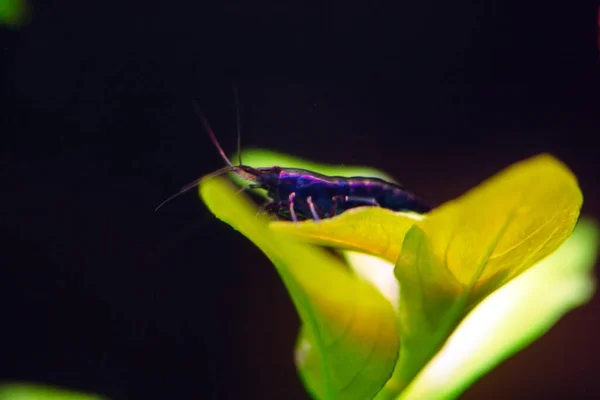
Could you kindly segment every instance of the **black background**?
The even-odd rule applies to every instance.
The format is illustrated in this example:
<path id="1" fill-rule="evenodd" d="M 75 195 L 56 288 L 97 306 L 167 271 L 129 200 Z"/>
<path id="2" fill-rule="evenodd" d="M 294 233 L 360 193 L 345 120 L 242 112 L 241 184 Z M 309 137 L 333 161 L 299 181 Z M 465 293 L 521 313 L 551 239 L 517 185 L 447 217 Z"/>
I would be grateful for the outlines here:
<path id="1" fill-rule="evenodd" d="M 578 175 L 585 198 L 583 213 L 600 219 L 600 196 L 596 176 L 600 164 L 596 135 L 600 132 L 597 9 L 582 3 L 486 2 L 399 2 L 393 5 L 371 5 L 366 2 L 310 3 L 229 2 L 212 5 L 196 2 L 36 1 L 31 23 L 20 30 L 2 29 L 1 131 L 0 268 L 0 379 L 37 381 L 100 393 L 116 399 L 215 398 L 307 399 L 293 366 L 292 349 L 298 327 L 297 316 L 273 267 L 253 245 L 226 225 L 216 221 L 193 193 L 178 199 L 156 214 L 153 207 L 188 181 L 224 165 L 191 109 L 196 98 L 228 152 L 235 150 L 235 108 L 230 82 L 235 81 L 240 92 L 243 145 L 265 147 L 322 162 L 370 165 L 388 171 L 415 192 L 435 203 L 451 199 L 512 162 L 546 151 L 560 157 Z M 464 398 L 535 398 L 567 393 L 576 398 L 600 394 L 597 370 L 600 300 L 596 299 L 566 316 L 546 336 L 507 361 L 469 389 Z"/>

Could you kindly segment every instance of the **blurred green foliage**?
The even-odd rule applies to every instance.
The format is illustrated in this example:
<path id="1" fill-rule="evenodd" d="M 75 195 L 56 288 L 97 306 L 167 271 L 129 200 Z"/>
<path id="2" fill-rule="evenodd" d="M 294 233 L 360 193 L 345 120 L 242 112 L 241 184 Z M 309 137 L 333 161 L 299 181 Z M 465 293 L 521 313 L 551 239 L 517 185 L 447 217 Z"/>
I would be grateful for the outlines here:
<path id="1" fill-rule="evenodd" d="M 29 22 L 30 16 L 31 16 L 29 4 L 27 0 L 0 0 L 0 24 L 14 28 L 24 25 Z"/>
<path id="2" fill-rule="evenodd" d="M 107 399 L 99 396 L 42 385 L 30 383 L 11 383 L 0 385 L 0 400 L 107 400 Z"/>

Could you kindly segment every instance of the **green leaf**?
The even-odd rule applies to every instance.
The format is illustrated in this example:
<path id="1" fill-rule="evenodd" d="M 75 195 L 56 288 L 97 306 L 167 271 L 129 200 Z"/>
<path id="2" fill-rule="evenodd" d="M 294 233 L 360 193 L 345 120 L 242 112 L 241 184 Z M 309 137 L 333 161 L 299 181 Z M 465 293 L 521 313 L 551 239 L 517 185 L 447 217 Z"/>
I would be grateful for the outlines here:
<path id="1" fill-rule="evenodd" d="M 209 208 L 216 216 L 253 241 L 273 263 L 287 289 L 303 323 L 303 330 L 313 352 L 310 358 L 297 357 L 299 368 L 309 389 L 319 399 L 357 399 L 372 398 L 391 376 L 398 354 L 398 340 L 394 309 L 376 288 L 350 271 L 342 262 L 321 249 L 294 241 L 289 236 L 275 232 L 268 228 L 266 219 L 256 216 L 256 207 L 241 195 L 236 195 L 236 190 L 223 179 L 210 179 L 203 182 L 200 187 L 201 196 Z M 311 376 L 319 376 L 318 380 L 311 379 Z"/>
<path id="2" fill-rule="evenodd" d="M 19 383 L 6 383 L 4 384 L 0 384 L 0 400 L 101 400 L 106 398 L 94 395 L 37 384 Z"/>
<path id="3" fill-rule="evenodd" d="M 581 219 L 572 236 L 555 252 L 483 300 L 461 323 L 449 338 L 444 346 L 399 398 L 403 400 L 422 399 L 455 399 L 475 381 L 494 367 L 544 334 L 568 311 L 585 303 L 591 299 L 596 287 L 593 269 L 596 262 L 599 242 L 599 228 L 589 220 Z"/>
<path id="4" fill-rule="evenodd" d="M 442 205 L 412 227 L 405 237 L 402 251 L 394 270 L 401 286 L 399 322 L 402 341 L 400 359 L 393 377 L 387 386 L 399 393 L 437 352 L 464 316 L 485 297 L 557 249 L 571 234 L 577 220 L 582 202 L 582 196 L 575 178 L 563 164 L 549 155 L 540 155 L 513 165 L 454 201 Z"/>

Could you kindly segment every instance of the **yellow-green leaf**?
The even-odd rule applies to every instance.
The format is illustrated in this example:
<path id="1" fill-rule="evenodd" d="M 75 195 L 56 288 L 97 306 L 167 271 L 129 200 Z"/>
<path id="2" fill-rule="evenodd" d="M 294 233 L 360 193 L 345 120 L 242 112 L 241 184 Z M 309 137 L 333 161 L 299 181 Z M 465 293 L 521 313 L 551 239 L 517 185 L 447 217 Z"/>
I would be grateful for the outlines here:
<path id="1" fill-rule="evenodd" d="M 582 202 L 582 196 L 574 176 L 561 162 L 548 155 L 540 155 L 513 165 L 454 201 L 442 205 L 412 227 L 406 235 L 401 254 L 394 270 L 401 286 L 401 294 L 399 320 L 402 342 L 399 363 L 389 385 L 394 385 L 398 391 L 405 387 L 439 349 L 466 313 L 488 295 L 557 249 L 572 232 L 577 220 Z"/>
<path id="2" fill-rule="evenodd" d="M 223 179 L 209 179 L 201 184 L 200 190 L 203 200 L 215 215 L 253 241 L 274 264 L 294 303 L 302 322 L 316 362 L 312 364 L 302 365 L 302 357 L 298 358 L 300 370 L 308 373 L 304 374 L 308 386 L 319 399 L 363 399 L 373 397 L 391 375 L 397 358 L 399 346 L 393 306 L 373 286 L 353 273 L 341 262 L 323 250 L 306 244 L 298 243 L 288 236 L 275 232 L 268 228 L 266 219 L 256 216 L 256 208 L 244 196 L 236 195 L 236 190 Z M 311 372 L 320 377 L 318 382 L 310 380 Z M 249 267 L 241 264 L 240 269 Z"/>
<path id="3" fill-rule="evenodd" d="M 473 291 L 470 303 L 474 303 L 496 289 L 557 249 L 572 232 L 578 218 L 583 199 L 576 178 L 564 164 L 550 155 L 544 154 L 514 164 L 457 199 L 441 206 L 428 214 L 428 218 L 417 224 L 425 235 L 433 257 L 442 265 L 449 270 L 459 283 Z"/>
<path id="4" fill-rule="evenodd" d="M 447 400 L 456 398 L 471 384 L 498 364 L 543 335 L 568 311 L 585 303 L 591 299 L 596 287 L 593 269 L 596 262 L 599 242 L 598 228 L 592 221 L 581 219 L 572 236 L 555 252 L 483 300 L 459 325 L 439 352 L 400 396 L 400 400 L 441 399 Z"/>

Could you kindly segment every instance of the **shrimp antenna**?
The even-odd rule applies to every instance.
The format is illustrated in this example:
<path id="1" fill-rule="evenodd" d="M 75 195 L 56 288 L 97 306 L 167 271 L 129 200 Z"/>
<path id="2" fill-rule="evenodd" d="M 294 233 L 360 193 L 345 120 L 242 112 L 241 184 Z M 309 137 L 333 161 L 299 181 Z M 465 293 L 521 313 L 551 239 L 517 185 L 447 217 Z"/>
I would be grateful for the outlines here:
<path id="1" fill-rule="evenodd" d="M 179 191 L 168 198 L 158 205 L 155 209 L 156 211 L 172 200 L 196 187 L 205 179 L 207 179 L 222 175 L 226 173 L 239 170 L 239 167 L 234 165 L 229 159 L 223 150 L 207 120 L 201 111 L 197 102 L 193 101 L 194 110 L 200 119 L 209 135 L 211 140 L 217 149 L 222 158 L 226 162 L 227 166 L 211 173 L 205 175 L 183 186 Z M 240 118 L 238 95 L 235 85 L 233 87 L 236 106 L 238 144 L 237 142 L 239 162 L 242 166 L 241 151 Z M 242 191 L 247 189 L 246 187 Z"/>
<path id="2" fill-rule="evenodd" d="M 224 161 L 227 163 L 227 166 L 211 173 L 203 176 L 187 184 L 176 193 L 165 200 L 156 207 L 155 212 L 167 203 L 179 196 L 198 186 L 202 180 L 213 177 L 219 176 L 228 172 L 234 171 L 238 169 L 238 167 L 232 164 L 220 145 L 216 137 L 207 120 L 201 111 L 197 102 L 193 101 L 194 110 L 199 117 L 208 133 L 211 140 L 216 147 Z"/>
<path id="3" fill-rule="evenodd" d="M 179 191 L 168 198 L 161 203 L 155 208 L 155 212 L 167 203 L 179 196 L 187 192 L 196 187 L 205 179 L 216 177 L 235 170 L 238 167 L 232 166 L 227 166 L 211 173 L 205 175 L 189 183 L 182 187 Z"/>
<path id="4" fill-rule="evenodd" d="M 235 102 L 236 111 L 237 133 L 237 143 L 238 161 L 239 165 L 243 165 L 242 159 L 241 146 L 241 127 L 240 110 L 238 92 L 234 82 L 232 84 Z"/>
<path id="5" fill-rule="evenodd" d="M 219 143 L 216 137 L 207 120 L 202 113 L 198 104 L 195 100 L 193 103 L 196 114 L 198 115 L 208 133 L 211 140 L 216 147 L 224 161 L 226 162 L 229 167 L 236 168 L 236 166 L 234 166 L 226 155 Z"/>

